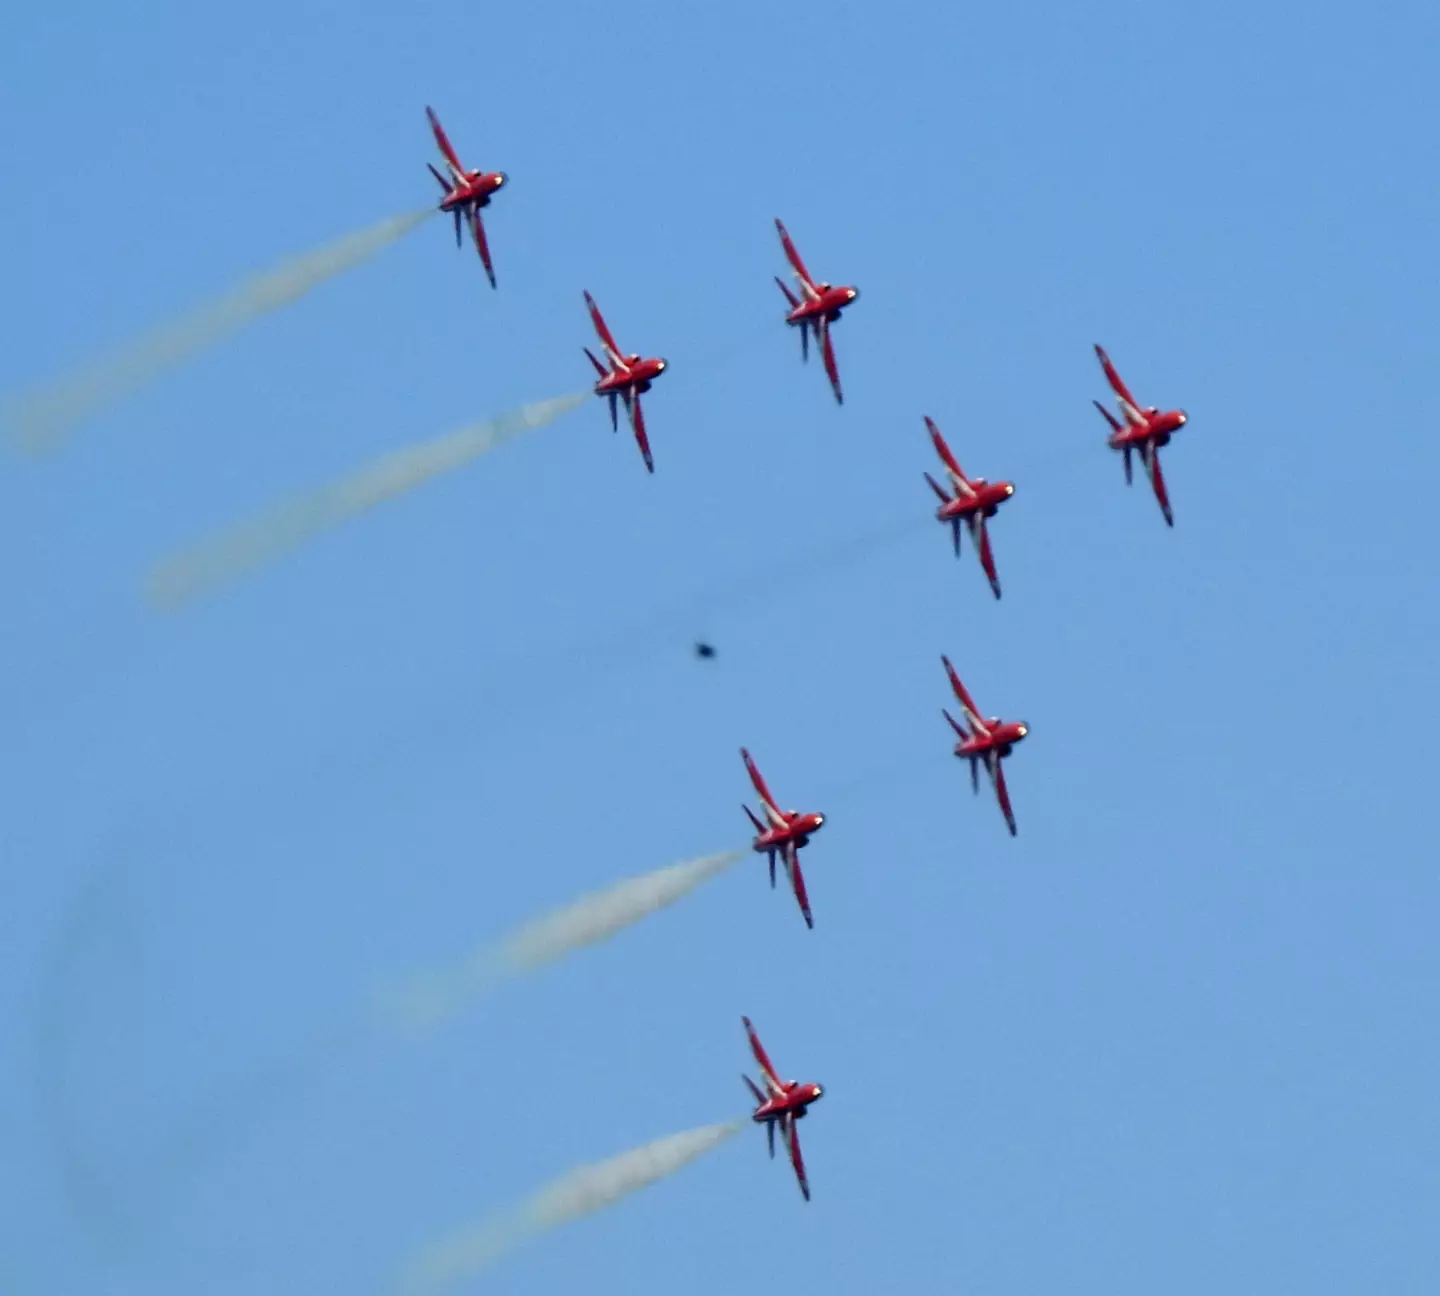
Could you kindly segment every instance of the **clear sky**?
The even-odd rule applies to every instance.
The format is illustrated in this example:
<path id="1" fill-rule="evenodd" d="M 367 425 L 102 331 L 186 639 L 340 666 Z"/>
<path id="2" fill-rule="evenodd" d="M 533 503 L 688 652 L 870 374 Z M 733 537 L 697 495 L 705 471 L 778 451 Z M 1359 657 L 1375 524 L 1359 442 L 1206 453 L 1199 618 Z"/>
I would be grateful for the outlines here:
<path id="1" fill-rule="evenodd" d="M 756 1128 L 646 1193 L 534 1244 L 494 1272 L 507 1292 L 1261 1294 L 1440 1291 L 1435 775 L 1438 181 L 1435 5 L 1125 4 L 515 5 L 329 3 L 79 4 L 10 12 L 0 53 L 4 393 L 27 388 L 305 248 L 434 200 L 424 105 L 437 107 L 465 162 L 510 173 L 488 219 L 499 291 L 439 221 L 98 419 L 51 459 L 0 465 L 0 579 L 7 594 L 0 696 L 0 1292 L 101 1296 L 384 1291 L 407 1253 L 583 1162 L 747 1110 L 741 1013 L 752 1015 L 782 1072 L 827 1087 L 803 1129 L 815 1197 L 808 1207 Z M 625 345 L 671 361 L 648 401 L 655 477 L 596 401 L 179 615 L 157 616 L 139 596 L 148 564 L 194 538 L 388 450 L 588 383 L 586 287 Z M 753 858 L 615 941 L 504 989 L 434 1036 L 410 1045 L 356 1044 L 342 1025 L 376 980 L 450 958 L 589 888 L 746 841 L 744 743 L 785 802 L 830 817 L 806 854 L 815 931 Z M 1176 528 L 1105 447 L 1093 343 L 1103 341 L 1142 402 L 1186 407 L 1191 420 L 1165 453 Z M 1018 483 L 993 529 L 1004 600 L 930 516 L 928 412 L 969 471 Z M 863 290 L 834 334 L 848 400 L 840 409 L 782 321 L 780 215 L 816 274 Z M 1019 838 L 950 755 L 944 651 L 986 709 L 1032 725 L 1008 766 Z"/>

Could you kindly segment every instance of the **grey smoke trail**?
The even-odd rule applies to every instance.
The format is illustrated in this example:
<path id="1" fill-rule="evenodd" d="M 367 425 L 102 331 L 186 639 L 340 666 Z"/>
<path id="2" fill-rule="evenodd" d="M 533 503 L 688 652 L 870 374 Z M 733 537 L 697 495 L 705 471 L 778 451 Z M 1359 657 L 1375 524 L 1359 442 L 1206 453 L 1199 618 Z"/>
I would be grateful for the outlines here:
<path id="1" fill-rule="evenodd" d="M 434 1292 L 474 1275 L 516 1247 L 560 1225 L 613 1204 L 629 1194 L 665 1178 L 735 1135 L 747 1123 L 743 1119 L 667 1136 L 603 1162 L 573 1170 L 510 1211 L 462 1231 L 419 1252 L 402 1274 L 401 1289 L 416 1294 Z"/>
<path id="2" fill-rule="evenodd" d="M 605 940 L 645 917 L 677 901 L 745 856 L 741 850 L 702 857 L 623 881 L 606 890 L 594 893 L 529 923 L 498 944 L 481 948 L 456 967 L 421 974 L 402 990 L 385 996 L 380 1003 L 382 1015 L 396 1027 L 429 1027 L 451 1017 L 474 999 L 499 983 L 560 958 L 577 949 Z"/>
<path id="3" fill-rule="evenodd" d="M 429 208 L 388 219 L 247 280 L 217 300 L 147 334 L 108 357 L 20 401 L 2 421 L 12 427 L 10 439 L 20 449 L 34 454 L 54 447 L 69 437 L 84 420 L 126 397 L 257 317 L 297 300 L 319 285 L 367 260 L 414 229 L 437 210 Z"/>
<path id="4" fill-rule="evenodd" d="M 146 582 L 149 599 L 159 608 L 172 609 L 293 550 L 317 534 L 465 464 L 530 429 L 542 427 L 585 402 L 589 391 L 531 403 L 512 413 L 386 455 L 334 483 L 289 500 L 251 520 L 154 566 Z"/>

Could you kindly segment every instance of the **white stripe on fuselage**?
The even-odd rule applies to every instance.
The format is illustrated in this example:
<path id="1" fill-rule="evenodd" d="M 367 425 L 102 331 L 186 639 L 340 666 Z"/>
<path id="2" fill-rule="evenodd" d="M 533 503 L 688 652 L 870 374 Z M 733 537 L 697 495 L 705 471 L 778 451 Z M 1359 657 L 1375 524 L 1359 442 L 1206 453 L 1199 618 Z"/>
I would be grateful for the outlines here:
<path id="1" fill-rule="evenodd" d="M 969 499 L 976 498 L 977 493 L 967 480 L 946 465 L 946 472 L 958 493 Z"/>

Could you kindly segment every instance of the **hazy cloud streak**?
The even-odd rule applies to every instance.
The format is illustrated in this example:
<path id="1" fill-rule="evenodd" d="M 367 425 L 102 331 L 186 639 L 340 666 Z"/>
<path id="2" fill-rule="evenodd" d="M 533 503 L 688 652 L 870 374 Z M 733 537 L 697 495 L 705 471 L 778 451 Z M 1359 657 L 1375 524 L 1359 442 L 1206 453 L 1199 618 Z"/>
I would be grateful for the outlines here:
<path id="1" fill-rule="evenodd" d="M 291 260 L 266 273 L 251 278 L 218 299 L 148 333 L 109 356 L 16 402 L 0 421 L 9 426 L 9 438 L 19 450 L 36 453 L 53 448 L 71 436 L 85 420 L 125 398 L 257 318 L 299 299 L 317 286 L 367 260 L 420 225 L 436 209 L 428 208 L 387 220 Z"/>
<path id="2" fill-rule="evenodd" d="M 434 1292 L 473 1276 L 515 1248 L 567 1222 L 605 1208 L 636 1191 L 661 1180 L 734 1136 L 748 1122 L 740 1120 L 707 1126 L 664 1137 L 600 1163 L 575 1169 L 511 1210 L 458 1233 L 419 1252 L 401 1277 L 402 1291 L 417 1294 Z"/>
<path id="3" fill-rule="evenodd" d="M 524 925 L 498 944 L 482 947 L 458 966 L 417 975 L 407 986 L 382 998 L 381 1012 L 395 1026 L 426 1027 L 436 1025 L 458 1013 L 474 999 L 502 982 L 611 937 L 649 915 L 677 902 L 703 883 L 727 869 L 746 855 L 741 850 L 707 856 L 663 868 L 650 874 L 627 879 L 603 891 L 593 893 Z"/>
<path id="4" fill-rule="evenodd" d="M 527 431 L 547 425 L 586 401 L 589 392 L 536 401 L 513 413 L 467 427 L 436 439 L 389 453 L 336 482 L 284 502 L 258 516 L 155 565 L 146 581 L 146 592 L 153 605 L 165 610 L 176 608 L 249 571 L 283 556 L 318 534 L 363 513 L 438 476 L 456 469 Z"/>

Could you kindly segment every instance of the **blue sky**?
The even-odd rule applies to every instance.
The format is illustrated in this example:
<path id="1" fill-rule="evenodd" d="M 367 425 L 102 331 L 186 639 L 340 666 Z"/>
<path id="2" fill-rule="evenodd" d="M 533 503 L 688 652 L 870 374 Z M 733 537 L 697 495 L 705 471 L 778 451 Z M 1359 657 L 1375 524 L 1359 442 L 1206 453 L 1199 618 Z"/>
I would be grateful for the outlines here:
<path id="1" fill-rule="evenodd" d="M 782 1071 L 827 1087 L 803 1133 L 816 1200 L 807 1208 L 755 1129 L 659 1187 L 517 1253 L 494 1273 L 511 1293 L 976 1291 L 986 1293 L 1434 1292 L 1440 1279 L 1435 832 L 1427 827 L 1434 761 L 1437 185 L 1434 6 L 1127 5 L 594 7 L 540 2 L 507 10 L 262 1 L 244 7 L 28 8 L 10 15 L 0 60 L 6 332 L 0 392 L 24 389 L 294 253 L 432 199 L 424 104 L 437 107 L 465 161 L 510 173 L 488 221 L 499 292 L 439 222 L 112 411 L 51 459 L 0 468 L 5 637 L 0 1002 L 0 1290 L 30 1293 L 381 1291 L 410 1250 L 586 1161 L 744 1110 L 742 1012 L 753 1016 Z M 400 445 L 586 384 L 584 288 L 594 292 L 623 345 L 671 360 L 648 403 L 656 476 L 594 403 L 175 618 L 151 614 L 138 593 L 148 564 L 198 535 Z M 743 743 L 786 803 L 827 812 L 806 862 L 818 927 L 811 934 L 755 858 L 620 939 L 510 987 L 413 1047 L 352 1040 L 346 1015 L 377 979 L 447 959 L 588 888 L 745 841 Z M 1104 446 L 1092 343 L 1103 341 L 1141 400 L 1190 411 L 1165 458 L 1176 528 Z M 930 517 L 928 412 L 969 471 L 1018 483 L 993 530 L 1004 601 Z M 848 399 L 840 409 L 780 318 L 778 214 L 816 274 L 863 289 L 834 335 Z M 986 708 L 1033 726 L 1009 767 L 1019 838 L 949 755 L 943 651 Z"/>

